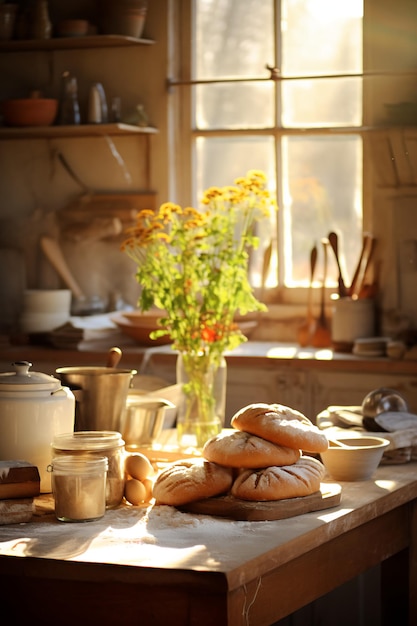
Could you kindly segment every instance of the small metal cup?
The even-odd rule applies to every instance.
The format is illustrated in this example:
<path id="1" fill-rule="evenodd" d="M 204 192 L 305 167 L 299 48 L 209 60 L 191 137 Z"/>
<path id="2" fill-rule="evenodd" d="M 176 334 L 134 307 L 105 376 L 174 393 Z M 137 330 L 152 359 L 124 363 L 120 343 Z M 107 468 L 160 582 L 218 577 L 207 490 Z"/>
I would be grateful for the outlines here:
<path id="1" fill-rule="evenodd" d="M 145 447 L 152 447 L 160 435 L 164 425 L 165 413 L 167 409 L 175 408 L 174 404 L 168 400 L 149 395 L 137 394 L 131 391 L 128 395 L 125 408 L 122 415 L 121 424 L 121 432 L 127 449 L 131 450 L 136 448 Z"/>

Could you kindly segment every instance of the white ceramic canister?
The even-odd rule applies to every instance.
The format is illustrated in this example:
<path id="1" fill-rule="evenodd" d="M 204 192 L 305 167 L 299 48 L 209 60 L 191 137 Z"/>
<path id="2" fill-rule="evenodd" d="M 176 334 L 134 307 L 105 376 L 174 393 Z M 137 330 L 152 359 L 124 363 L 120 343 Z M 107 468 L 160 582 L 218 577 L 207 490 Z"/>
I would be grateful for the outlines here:
<path id="1" fill-rule="evenodd" d="M 360 338 L 373 337 L 375 333 L 375 305 L 373 299 L 367 298 L 354 299 L 348 297 L 344 298 L 340 298 L 334 301 L 331 324 L 331 336 L 334 349 L 344 352 L 351 352 L 355 340 Z"/>
<path id="2" fill-rule="evenodd" d="M 32 364 L 26 361 L 14 362 L 14 371 L 0 374 L 0 460 L 25 460 L 38 467 L 41 481 L 40 486 L 41 493 L 51 493 L 51 476 L 47 469 L 52 460 L 51 442 L 57 434 L 73 430 L 75 419 L 75 397 L 70 389 L 62 386 L 61 381 L 52 376 L 29 370 Z"/>

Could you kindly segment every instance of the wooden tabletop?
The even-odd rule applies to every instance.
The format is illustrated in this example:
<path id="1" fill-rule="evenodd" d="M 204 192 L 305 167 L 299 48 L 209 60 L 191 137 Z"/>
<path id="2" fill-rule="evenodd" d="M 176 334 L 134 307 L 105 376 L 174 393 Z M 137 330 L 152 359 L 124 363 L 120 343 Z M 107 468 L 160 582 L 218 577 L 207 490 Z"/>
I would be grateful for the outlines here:
<path id="1" fill-rule="evenodd" d="M 160 602 L 168 594 L 178 606 L 186 604 L 187 615 L 199 616 L 199 624 L 269 624 L 372 566 L 410 547 L 415 551 L 417 530 L 409 525 L 410 509 L 417 522 L 417 463 L 380 466 L 372 480 L 353 483 L 342 483 L 342 500 L 338 507 L 277 521 L 245 522 L 184 513 L 167 506 L 132 507 L 125 505 L 107 512 L 101 521 L 82 524 L 67 524 L 56 521 L 51 511 L 51 497 L 43 496 L 37 500 L 37 514 L 30 523 L 0 527 L 0 584 L 13 580 L 30 582 L 31 590 L 43 581 L 73 585 L 82 581 L 98 585 L 97 594 L 101 595 L 106 584 L 123 585 L 124 599 L 133 585 L 136 602 L 141 598 L 152 606 L 153 624 L 164 623 L 166 607 Z M 279 596 L 272 594 L 265 609 L 265 593 L 278 583 L 287 586 Z M 290 590 L 294 575 L 305 589 L 302 596 Z M 339 551 L 340 561 L 333 566 L 328 562 L 329 552 Z M 327 562 L 319 582 L 311 584 L 312 572 L 322 569 Z M 353 543 L 360 541 L 360 547 L 353 561 L 350 553 Z M 416 562 L 409 579 L 417 583 Z M 417 607 L 411 605 L 413 619 L 417 617 Z M 248 622 L 246 609 L 255 620 Z M 200 604 L 195 604 L 194 597 L 199 597 Z M 177 623 L 195 623 L 191 620 Z"/>

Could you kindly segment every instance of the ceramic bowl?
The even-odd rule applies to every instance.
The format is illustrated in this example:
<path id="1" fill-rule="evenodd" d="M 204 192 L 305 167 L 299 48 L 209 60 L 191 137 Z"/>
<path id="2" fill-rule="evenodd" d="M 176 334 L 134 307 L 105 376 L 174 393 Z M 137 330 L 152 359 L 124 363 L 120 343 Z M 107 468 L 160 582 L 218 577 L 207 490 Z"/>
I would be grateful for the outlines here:
<path id="1" fill-rule="evenodd" d="M 24 312 L 29 313 L 61 313 L 66 314 L 69 318 L 72 294 L 69 289 L 25 289 L 23 296 L 23 304 Z"/>
<path id="2" fill-rule="evenodd" d="M 367 480 L 371 478 L 376 470 L 382 458 L 384 451 L 390 444 L 388 440 L 381 437 L 359 436 L 361 437 L 350 437 L 338 438 L 329 443 L 329 449 L 325 452 L 321 453 L 321 458 L 330 477 L 335 480 L 340 481 L 356 481 Z"/>
<path id="3" fill-rule="evenodd" d="M 135 340 L 139 345 L 146 346 L 156 346 L 170 344 L 171 340 L 169 336 L 165 335 L 156 339 L 151 339 L 150 334 L 153 330 L 159 329 L 158 320 L 161 316 L 161 313 L 145 312 L 146 313 L 129 312 L 113 314 L 110 319 L 119 327 L 122 332 Z"/>
<path id="4" fill-rule="evenodd" d="M 2 112 L 4 119 L 6 125 L 14 127 L 25 127 L 48 126 L 54 124 L 58 109 L 58 100 L 50 98 L 41 98 L 33 97 L 31 98 L 11 99 L 3 101 L 2 106 Z"/>

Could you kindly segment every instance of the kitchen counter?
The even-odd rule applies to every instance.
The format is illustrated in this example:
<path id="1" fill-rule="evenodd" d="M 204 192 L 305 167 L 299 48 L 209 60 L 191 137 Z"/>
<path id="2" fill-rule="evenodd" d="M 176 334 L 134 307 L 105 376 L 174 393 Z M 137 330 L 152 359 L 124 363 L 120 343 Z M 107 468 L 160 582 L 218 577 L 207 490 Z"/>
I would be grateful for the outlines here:
<path id="1" fill-rule="evenodd" d="M 114 623 L 163 625 L 239 626 L 271 624 L 381 562 L 382 582 L 383 624 L 417 624 L 417 587 L 417 464 L 379 466 L 373 480 L 342 484 L 342 498 L 340 506 L 279 521 L 243 522 L 185 513 L 168 506 L 121 507 L 107 511 L 102 520 L 83 524 L 67 524 L 56 521 L 51 510 L 51 496 L 36 498 L 37 512 L 33 522 L 0 527 L 0 588 L 2 592 L 2 611 L 14 615 L 17 623 L 38 618 L 46 625 L 84 623 L 105 625 Z"/>
<path id="2" fill-rule="evenodd" d="M 335 352 L 331 349 L 300 348 L 297 344 L 278 342 L 256 341 L 248 341 L 231 352 L 226 353 L 226 360 L 235 366 L 247 366 L 249 360 L 253 367 L 260 365 L 274 368 L 278 364 L 283 363 L 288 367 L 308 369 L 333 370 L 339 367 L 346 371 L 385 372 L 403 374 L 417 374 L 417 360 L 406 359 L 396 360 L 385 357 L 363 357 L 348 353 Z M 43 363 L 54 363 L 58 366 L 91 364 L 96 365 L 105 365 L 107 352 L 113 345 L 99 342 L 96 348 L 91 347 L 87 350 L 65 350 L 34 344 L 5 346 L 0 351 L 0 368 L 7 371 L 14 360 L 29 360 L 38 367 Z M 148 348 L 129 344 L 121 346 L 123 354 L 121 366 L 134 367 L 144 373 L 149 363 L 156 360 L 163 363 L 175 361 L 177 353 L 169 346 L 152 347 Z"/>

